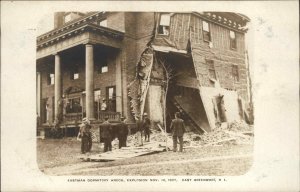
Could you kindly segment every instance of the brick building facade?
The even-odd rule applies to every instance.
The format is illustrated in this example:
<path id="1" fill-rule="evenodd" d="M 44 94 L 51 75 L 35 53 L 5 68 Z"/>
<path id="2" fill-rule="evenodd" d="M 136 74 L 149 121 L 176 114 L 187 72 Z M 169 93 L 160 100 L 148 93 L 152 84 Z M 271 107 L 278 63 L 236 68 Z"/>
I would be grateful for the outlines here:
<path id="1" fill-rule="evenodd" d="M 48 126 L 55 123 L 65 126 L 76 127 L 84 115 L 96 123 L 102 121 L 104 116 L 108 116 L 113 121 L 117 121 L 121 115 L 126 116 L 129 122 L 133 122 L 145 112 L 149 113 L 153 126 L 159 125 L 167 127 L 175 111 L 180 111 L 191 130 L 210 131 L 219 123 L 241 119 L 245 119 L 246 107 L 249 102 L 248 88 L 249 90 L 248 68 L 245 57 L 245 41 L 246 25 L 249 20 L 246 16 L 235 13 L 212 12 L 198 13 L 164 13 L 142 12 L 93 12 L 89 13 L 69 12 L 55 13 L 54 19 L 55 29 L 37 37 L 37 102 L 40 125 Z M 106 110 L 101 110 L 101 106 L 104 101 L 107 105 Z"/>

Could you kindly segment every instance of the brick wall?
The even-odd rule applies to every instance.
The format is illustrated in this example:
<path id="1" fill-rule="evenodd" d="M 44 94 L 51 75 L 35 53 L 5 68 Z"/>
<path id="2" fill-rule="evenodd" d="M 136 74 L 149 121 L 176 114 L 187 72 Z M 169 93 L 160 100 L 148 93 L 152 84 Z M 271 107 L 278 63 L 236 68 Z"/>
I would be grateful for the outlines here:
<path id="1" fill-rule="evenodd" d="M 140 12 L 125 12 L 125 37 L 123 41 L 123 46 L 122 51 L 124 52 L 122 61 L 125 65 L 122 69 L 127 83 L 126 86 L 126 91 L 127 89 L 127 85 L 135 79 L 136 71 L 136 66 L 143 51 L 147 48 L 147 44 L 150 40 L 153 33 L 154 25 L 154 13 Z M 134 121 L 133 117 L 131 113 L 131 109 L 129 100 L 128 96 L 123 101 L 127 108 L 125 114 L 130 122 Z M 127 93 L 125 95 L 123 91 L 124 98 Z M 124 83 L 124 77 L 123 80 Z"/>

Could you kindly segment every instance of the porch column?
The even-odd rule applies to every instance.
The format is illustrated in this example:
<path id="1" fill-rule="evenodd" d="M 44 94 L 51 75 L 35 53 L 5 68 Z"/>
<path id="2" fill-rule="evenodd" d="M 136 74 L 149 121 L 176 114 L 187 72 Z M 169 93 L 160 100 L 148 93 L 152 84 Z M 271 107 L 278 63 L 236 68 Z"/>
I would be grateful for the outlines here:
<path id="1" fill-rule="evenodd" d="M 117 53 L 119 54 L 116 57 L 116 111 L 121 113 L 124 117 L 124 114 L 122 104 L 122 98 L 123 100 L 122 93 L 122 67 L 121 58 L 121 53 Z"/>
<path id="2" fill-rule="evenodd" d="M 85 62 L 86 68 L 86 78 L 85 82 L 86 100 L 86 117 L 90 119 L 90 120 L 94 120 L 95 119 L 94 114 L 94 66 L 93 49 L 93 45 L 89 44 L 87 44 L 85 45 L 86 53 L 86 64 Z"/>
<path id="3" fill-rule="evenodd" d="M 55 115 L 53 119 L 54 119 L 55 121 L 58 116 L 60 111 L 60 107 L 59 106 L 62 95 L 61 94 L 61 63 L 60 56 L 57 54 L 55 54 L 55 76 L 54 89 L 55 95 L 54 99 L 55 103 L 54 102 L 55 108 Z"/>

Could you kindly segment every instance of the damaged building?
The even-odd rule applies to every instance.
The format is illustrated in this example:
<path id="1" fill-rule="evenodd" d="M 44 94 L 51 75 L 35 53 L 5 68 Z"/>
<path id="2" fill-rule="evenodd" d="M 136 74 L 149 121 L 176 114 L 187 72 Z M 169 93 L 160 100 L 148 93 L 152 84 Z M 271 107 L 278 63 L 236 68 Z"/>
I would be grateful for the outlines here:
<path id="1" fill-rule="evenodd" d="M 110 121 L 119 121 L 120 116 L 127 116 L 127 123 L 133 123 L 146 112 L 151 120 L 153 128 L 158 127 L 169 130 L 169 124 L 175 112 L 180 111 L 188 129 L 200 133 L 209 132 L 221 123 L 251 119 L 248 109 L 251 105 L 249 70 L 245 40 L 249 18 L 242 14 L 227 12 L 209 12 L 165 13 L 143 12 L 59 12 L 54 14 L 54 29 L 37 37 L 37 114 L 39 118 L 38 127 L 49 127 L 57 125 L 62 128 L 77 128 L 83 117 L 88 117 L 95 126 L 101 123 L 104 117 L 109 117 Z"/>

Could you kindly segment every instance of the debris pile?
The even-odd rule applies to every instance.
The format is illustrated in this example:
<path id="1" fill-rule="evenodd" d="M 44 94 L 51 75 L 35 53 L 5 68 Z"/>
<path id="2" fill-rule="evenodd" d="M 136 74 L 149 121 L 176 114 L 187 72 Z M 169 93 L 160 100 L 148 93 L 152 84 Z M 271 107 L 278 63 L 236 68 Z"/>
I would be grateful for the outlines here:
<path id="1" fill-rule="evenodd" d="M 218 127 L 217 127 L 210 132 L 202 135 L 192 132 L 188 132 L 184 134 L 184 147 L 197 147 L 201 146 L 220 145 L 225 145 L 248 144 L 253 144 L 253 127 L 243 122 L 234 122 L 229 124 L 225 123 Z M 166 143 L 166 136 L 159 131 L 153 130 L 150 137 L 152 142 L 162 142 Z M 167 140 L 167 146 L 172 149 L 172 136 L 168 133 Z"/>

